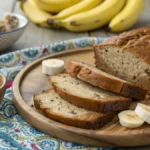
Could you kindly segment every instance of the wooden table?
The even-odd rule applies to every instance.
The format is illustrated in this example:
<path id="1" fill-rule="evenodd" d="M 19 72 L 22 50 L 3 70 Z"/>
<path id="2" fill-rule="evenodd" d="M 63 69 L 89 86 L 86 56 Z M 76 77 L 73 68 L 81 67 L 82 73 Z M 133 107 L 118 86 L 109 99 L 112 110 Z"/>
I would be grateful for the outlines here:
<path id="1" fill-rule="evenodd" d="M 94 31 L 91 31 L 79 33 L 73 33 L 68 31 L 64 29 L 59 30 L 49 29 L 43 28 L 38 26 L 31 22 L 29 22 L 29 24 L 25 32 L 19 40 L 12 46 L 6 50 L 0 52 L 0 54 L 3 54 L 12 51 L 18 50 L 29 47 L 42 45 L 44 44 L 48 44 L 60 41 L 74 38 L 87 37 L 109 37 L 114 35 L 114 33 L 110 33 L 106 28 L 102 28 Z M 19 6 L 19 1 L 17 0 L 4 0 L 2 4 L 0 6 L 0 11 L 13 12 L 21 14 L 23 14 Z M 136 28 L 144 26 L 150 26 L 150 0 L 146 0 L 145 10 L 144 11 L 140 19 L 136 25 L 133 27 Z"/>

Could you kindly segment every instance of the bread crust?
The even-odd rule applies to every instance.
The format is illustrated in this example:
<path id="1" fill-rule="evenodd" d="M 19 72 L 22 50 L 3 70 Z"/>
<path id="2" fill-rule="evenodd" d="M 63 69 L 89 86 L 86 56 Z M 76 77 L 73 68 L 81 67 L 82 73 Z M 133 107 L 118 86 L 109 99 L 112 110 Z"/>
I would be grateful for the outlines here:
<path id="1" fill-rule="evenodd" d="M 116 113 L 105 113 L 89 112 L 88 114 L 76 116 L 70 116 L 64 115 L 58 112 L 54 112 L 49 109 L 50 108 L 40 106 L 40 103 L 38 101 L 38 96 L 43 93 L 42 91 L 42 93 L 34 95 L 34 97 L 33 98 L 36 109 L 40 110 L 41 112 L 49 118 L 53 120 L 57 121 L 64 124 L 73 126 L 88 129 L 96 129 L 102 127 L 106 124 L 112 120 L 115 114 Z M 51 92 L 52 89 L 49 90 L 44 92 L 44 94 Z"/>
<path id="2" fill-rule="evenodd" d="M 50 78 L 50 82 L 51 82 L 53 86 L 55 91 L 64 99 L 73 104 L 79 107 L 87 109 L 92 111 L 101 112 L 112 112 L 119 111 L 123 110 L 128 109 L 131 103 L 131 99 L 129 98 L 117 98 L 119 99 L 113 98 L 108 98 L 107 100 L 102 99 L 98 100 L 86 98 L 81 97 L 74 95 L 70 93 L 64 89 L 60 88 L 56 83 L 51 80 L 51 76 Z"/>
<path id="3" fill-rule="evenodd" d="M 40 109 L 40 105 L 37 99 L 36 98 L 37 95 L 34 95 L 33 97 L 34 105 L 36 109 Z"/>
<path id="4" fill-rule="evenodd" d="M 94 50 L 96 54 L 96 52 L 99 47 L 103 48 L 107 46 L 110 47 L 110 46 L 119 47 L 124 51 L 127 51 L 131 53 L 137 57 L 142 59 L 145 63 L 150 64 L 150 27 L 142 27 L 144 28 L 140 28 L 126 32 L 123 33 L 118 36 L 116 36 L 112 37 L 98 45 L 94 46 Z"/>
<path id="5" fill-rule="evenodd" d="M 117 93 L 118 93 L 124 96 L 129 97 L 136 99 L 144 99 L 147 93 L 147 90 L 145 90 L 131 83 L 121 80 L 114 78 L 108 77 L 110 76 L 104 76 L 106 75 L 97 72 L 81 64 L 77 63 L 74 61 L 70 61 L 68 64 L 67 69 L 66 69 L 69 74 L 78 78 L 95 86 L 97 86 L 103 89 Z"/>
<path id="6" fill-rule="evenodd" d="M 40 104 L 36 97 L 39 95 L 37 94 L 36 93 L 33 97 L 34 105 L 38 112 L 44 115 L 45 116 L 46 115 L 45 112 L 46 111 L 44 111 L 40 108 Z"/>
<path id="7" fill-rule="evenodd" d="M 50 110 L 51 109 L 46 109 L 45 112 L 48 118 L 52 119 L 61 123 L 65 123 L 64 124 L 73 126 L 82 128 L 87 129 L 97 129 L 101 127 L 102 127 L 113 119 L 114 115 L 113 113 L 101 114 L 94 112 L 84 115 L 75 117 L 70 116 L 70 117 L 63 115 L 57 113 Z"/>

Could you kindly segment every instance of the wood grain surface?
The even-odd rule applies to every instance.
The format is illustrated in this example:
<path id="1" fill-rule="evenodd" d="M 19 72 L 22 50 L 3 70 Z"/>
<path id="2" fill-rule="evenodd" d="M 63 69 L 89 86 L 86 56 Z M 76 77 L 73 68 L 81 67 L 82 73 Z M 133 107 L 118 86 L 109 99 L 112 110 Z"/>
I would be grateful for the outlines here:
<path id="1" fill-rule="evenodd" d="M 82 49 L 66 51 L 41 58 L 37 60 L 23 69 L 17 76 L 14 81 L 13 88 L 13 93 L 15 105 L 21 115 L 28 122 L 35 127 L 44 132 L 55 137 L 69 141 L 92 146 L 99 146 L 106 147 L 115 146 L 120 147 L 137 146 L 148 145 L 150 142 L 150 125 L 145 123 L 142 127 L 135 129 L 128 129 L 120 125 L 118 121 L 117 114 L 112 121 L 102 128 L 98 130 L 89 130 L 68 126 L 54 121 L 47 118 L 38 112 L 33 108 L 33 95 L 47 89 L 52 88 L 48 81 L 48 77 L 42 73 L 41 61 L 50 58 L 58 58 L 64 60 L 66 65 L 70 59 L 79 61 L 83 61 L 90 64 L 94 65 L 93 49 L 91 48 L 82 50 Z M 150 97 L 147 95 L 147 99 L 140 102 L 143 103 L 150 104 L 150 101 L 146 100 Z M 137 103 L 138 102 L 133 102 L 130 109 L 134 109 Z"/>

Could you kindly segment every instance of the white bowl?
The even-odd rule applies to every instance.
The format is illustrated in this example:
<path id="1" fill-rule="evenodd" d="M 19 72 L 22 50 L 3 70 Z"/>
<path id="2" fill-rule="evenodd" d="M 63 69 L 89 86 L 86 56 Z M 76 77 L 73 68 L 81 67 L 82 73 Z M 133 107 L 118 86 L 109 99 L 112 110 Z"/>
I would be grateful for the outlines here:
<path id="1" fill-rule="evenodd" d="M 6 32 L 0 32 L 0 50 L 3 50 L 7 48 L 13 44 L 18 40 L 25 30 L 28 24 L 28 19 L 25 17 L 21 15 L 13 13 L 5 12 L 0 12 L 0 20 L 3 20 L 4 17 L 9 14 L 15 16 L 19 19 L 19 25 L 16 29 Z"/>

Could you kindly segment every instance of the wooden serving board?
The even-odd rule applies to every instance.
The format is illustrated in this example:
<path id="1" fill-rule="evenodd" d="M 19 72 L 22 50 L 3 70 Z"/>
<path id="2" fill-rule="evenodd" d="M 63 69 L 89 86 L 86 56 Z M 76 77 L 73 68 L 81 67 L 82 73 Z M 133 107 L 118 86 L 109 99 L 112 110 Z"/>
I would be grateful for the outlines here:
<path id="1" fill-rule="evenodd" d="M 90 130 L 78 128 L 62 124 L 52 120 L 44 116 L 34 109 L 33 104 L 33 95 L 47 89 L 52 88 L 48 80 L 48 77 L 42 73 L 42 69 L 41 62 L 46 59 L 52 58 L 56 58 L 64 60 L 66 64 L 70 60 L 76 60 L 88 63 L 94 65 L 94 54 L 92 48 L 87 48 L 85 49 L 79 49 L 66 51 L 59 53 L 54 54 L 43 57 L 35 61 L 24 68 L 17 76 L 14 81 L 13 88 L 14 103 L 22 117 L 29 123 L 36 128 L 52 136 L 65 140 L 86 145 L 94 146 L 109 147 L 114 146 L 118 147 L 123 146 L 123 147 L 149 145 L 150 143 L 150 125 L 145 123 L 142 127 L 135 129 L 128 129 L 120 125 L 118 121 L 117 114 L 112 121 L 102 128 L 98 130 Z M 133 110 L 137 103 L 135 102 L 130 106 Z M 150 100 L 145 100 L 141 102 L 150 104 Z"/>

